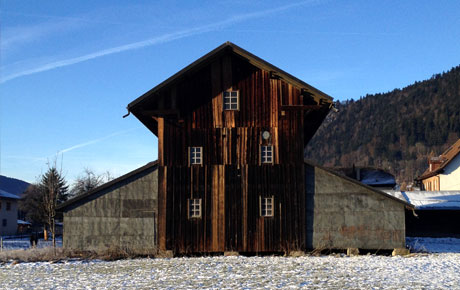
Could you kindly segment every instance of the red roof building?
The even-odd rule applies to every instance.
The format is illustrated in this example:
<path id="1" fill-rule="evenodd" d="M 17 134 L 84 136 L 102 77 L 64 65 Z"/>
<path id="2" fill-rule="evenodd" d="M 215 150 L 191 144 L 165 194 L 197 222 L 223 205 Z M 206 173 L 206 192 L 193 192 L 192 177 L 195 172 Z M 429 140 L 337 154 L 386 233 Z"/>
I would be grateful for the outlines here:
<path id="1" fill-rule="evenodd" d="M 424 189 L 429 191 L 450 190 L 460 190 L 460 139 L 450 147 L 442 154 L 436 157 L 430 157 L 428 160 L 429 167 L 427 169 L 417 180 L 421 181 Z"/>

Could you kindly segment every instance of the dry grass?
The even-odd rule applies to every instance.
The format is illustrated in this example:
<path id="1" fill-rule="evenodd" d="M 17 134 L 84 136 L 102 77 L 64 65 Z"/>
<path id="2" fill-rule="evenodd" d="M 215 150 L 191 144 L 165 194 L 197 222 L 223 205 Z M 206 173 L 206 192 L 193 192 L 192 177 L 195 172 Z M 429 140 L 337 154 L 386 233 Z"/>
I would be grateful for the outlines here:
<path id="1" fill-rule="evenodd" d="M 0 262 L 9 262 L 13 261 L 22 262 L 28 262 L 51 261 L 56 261 L 68 258 L 67 253 L 61 248 L 55 248 L 50 247 L 46 248 L 37 248 L 22 250 L 11 250 L 0 252 Z"/>
<path id="2" fill-rule="evenodd" d="M 24 262 L 55 262 L 64 261 L 70 259 L 75 259 L 88 260 L 97 259 L 111 261 L 122 259 L 130 259 L 140 257 L 156 257 L 158 253 L 154 250 L 146 250 L 142 252 L 135 252 L 117 247 L 113 247 L 96 250 L 81 251 L 69 250 L 61 248 L 45 247 L 47 248 L 33 248 L 21 250 L 11 250 L 0 252 L 0 263 L 7 263 L 11 262 L 15 263 Z"/>

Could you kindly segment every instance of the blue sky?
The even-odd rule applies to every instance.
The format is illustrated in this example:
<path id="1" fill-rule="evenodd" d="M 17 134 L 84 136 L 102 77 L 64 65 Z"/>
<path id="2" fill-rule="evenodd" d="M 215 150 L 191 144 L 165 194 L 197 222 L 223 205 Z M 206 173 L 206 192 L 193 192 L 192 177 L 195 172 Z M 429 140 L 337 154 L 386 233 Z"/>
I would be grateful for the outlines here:
<path id="1" fill-rule="evenodd" d="M 340 100 L 359 97 L 369 93 L 386 92 L 430 77 L 460 64 L 460 1 L 166 1 L 16 1 L 2 0 L 0 6 L 1 99 L 0 104 L 0 174 L 33 182 L 58 155 L 63 172 L 70 183 L 87 167 L 101 174 L 108 170 L 116 177 L 157 158 L 157 139 L 132 115 L 124 119 L 127 104 L 185 66 L 226 41 L 234 43 Z"/>

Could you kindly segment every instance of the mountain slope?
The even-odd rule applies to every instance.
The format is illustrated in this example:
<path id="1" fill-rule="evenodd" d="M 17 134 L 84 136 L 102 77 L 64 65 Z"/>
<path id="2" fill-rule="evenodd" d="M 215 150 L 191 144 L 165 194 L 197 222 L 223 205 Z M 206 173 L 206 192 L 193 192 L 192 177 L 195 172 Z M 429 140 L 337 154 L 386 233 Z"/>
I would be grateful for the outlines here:
<path id="1" fill-rule="evenodd" d="M 0 175 L 0 189 L 13 194 L 18 195 L 22 194 L 25 190 L 30 184 L 26 182 L 21 180 Z"/>
<path id="2" fill-rule="evenodd" d="M 458 66 L 445 73 L 435 75 L 428 80 L 417 82 L 402 89 L 396 89 L 390 92 L 382 94 L 367 95 L 356 101 L 350 100 L 337 104 L 339 113 L 331 112 L 306 149 L 306 157 L 326 166 L 375 166 L 389 171 L 395 175 L 399 182 L 405 181 L 410 182 L 424 171 L 427 165 L 427 156 L 431 154 L 439 155 L 460 137 L 460 66 Z"/>

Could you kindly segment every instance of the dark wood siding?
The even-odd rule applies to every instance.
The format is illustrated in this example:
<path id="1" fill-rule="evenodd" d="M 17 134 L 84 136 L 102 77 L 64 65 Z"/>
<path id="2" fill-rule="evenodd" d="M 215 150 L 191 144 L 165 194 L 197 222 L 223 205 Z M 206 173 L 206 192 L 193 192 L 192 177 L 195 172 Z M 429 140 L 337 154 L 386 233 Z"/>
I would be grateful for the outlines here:
<path id="1" fill-rule="evenodd" d="M 158 108 L 173 111 L 171 115 L 157 116 L 159 145 L 159 245 L 161 250 L 172 250 L 178 253 L 236 251 L 240 252 L 285 251 L 293 249 L 305 249 L 305 190 L 303 157 L 305 112 L 302 108 L 304 102 L 301 90 L 261 69 L 257 68 L 244 59 L 234 54 L 224 54 L 190 75 L 185 76 L 173 86 L 164 89 L 159 95 Z M 222 92 L 226 90 L 239 90 L 239 110 L 224 111 Z M 274 217 L 260 217 L 259 201 L 261 197 L 274 197 Z M 202 202 L 202 218 L 188 218 L 188 201 L 192 198 L 200 198 Z M 189 165 L 189 146 L 203 147 L 203 165 Z M 260 164 L 260 145 L 273 145 L 274 153 L 273 164 Z M 264 131 L 270 132 L 270 137 L 267 141 L 261 137 Z"/>

